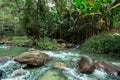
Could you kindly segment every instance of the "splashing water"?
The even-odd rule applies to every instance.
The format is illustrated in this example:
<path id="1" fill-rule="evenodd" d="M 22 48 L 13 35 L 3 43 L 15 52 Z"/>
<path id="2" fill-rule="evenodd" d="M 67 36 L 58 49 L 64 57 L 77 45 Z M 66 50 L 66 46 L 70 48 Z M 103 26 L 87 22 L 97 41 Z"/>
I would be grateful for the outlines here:
<path id="1" fill-rule="evenodd" d="M 57 52 L 45 51 L 41 51 L 44 53 L 50 56 L 50 57 L 63 59 L 66 60 L 64 59 L 69 59 L 71 57 L 78 57 L 80 55 L 78 54 L 74 54 L 71 52 L 63 52 L 61 51 Z"/>
<path id="2" fill-rule="evenodd" d="M 88 80 L 87 77 L 87 75 L 86 74 L 82 74 L 77 72 L 76 69 L 72 69 L 70 68 L 64 67 L 64 72 L 68 78 L 68 80 Z"/>
<path id="3" fill-rule="evenodd" d="M 51 58 L 52 56 L 53 60 L 48 62 L 48 63 L 41 67 L 36 68 L 32 69 L 22 69 L 24 68 L 23 65 L 20 64 L 12 60 L 10 60 L 3 65 L 0 65 L 0 70 L 2 70 L 6 73 L 4 73 L 3 72 L 2 79 L 0 79 L 1 80 L 42 80 L 40 79 L 43 75 L 44 77 L 44 74 L 49 75 L 47 74 L 46 73 L 46 72 L 52 69 L 56 70 L 66 77 L 64 80 L 66 80 L 67 77 L 67 80 L 110 80 L 108 79 L 113 80 L 120 80 L 120 78 L 116 79 L 115 77 L 113 78 L 109 78 L 107 74 L 98 70 L 96 70 L 91 74 L 84 74 L 77 71 L 75 67 L 75 64 L 77 64 L 76 61 L 77 61 L 79 56 L 80 56 L 82 55 L 77 53 L 79 52 L 75 52 L 61 51 L 41 51 L 46 54 L 48 54 Z M 54 68 L 54 63 L 57 62 L 58 62 L 61 61 L 65 63 L 69 63 L 69 66 L 63 66 L 63 68 Z M 24 71 L 25 72 L 20 75 L 14 76 L 15 77 L 11 77 L 9 76 L 17 70 L 19 70 L 19 69 Z M 58 75 L 52 75 L 53 77 L 56 76 L 61 76 L 57 74 Z M 44 78 L 43 80 L 45 80 Z M 62 80 L 61 78 L 60 80 Z M 52 65 L 49 65 L 50 64 Z"/>
<path id="4" fill-rule="evenodd" d="M 93 73 L 93 75 L 99 78 L 104 79 L 107 77 L 107 73 L 97 70 L 96 69 Z"/>

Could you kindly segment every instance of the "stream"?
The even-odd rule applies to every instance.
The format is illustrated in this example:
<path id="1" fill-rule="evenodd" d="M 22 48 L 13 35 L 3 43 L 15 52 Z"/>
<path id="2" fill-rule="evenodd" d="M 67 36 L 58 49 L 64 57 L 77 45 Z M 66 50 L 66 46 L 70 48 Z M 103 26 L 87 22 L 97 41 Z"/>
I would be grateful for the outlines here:
<path id="1" fill-rule="evenodd" d="M 89 53 L 82 53 L 78 50 L 74 49 L 69 49 L 71 50 L 60 50 L 56 51 L 44 50 L 40 50 L 40 51 L 45 53 L 49 55 L 49 56 L 53 58 L 43 66 L 42 67 L 30 68 L 26 68 L 25 65 L 20 64 L 14 61 L 13 61 L 11 57 L 6 57 L 10 59 L 5 63 L 0 63 L 0 80 L 120 80 L 120 76 L 112 76 L 108 75 L 105 73 L 98 70 L 96 70 L 91 74 L 85 74 L 81 73 L 76 70 L 77 62 L 80 56 L 87 55 L 94 59 L 95 60 L 102 60 L 114 63 L 115 64 L 119 64 L 120 66 L 120 61 L 119 57 L 115 57 L 115 56 L 99 54 Z M 12 54 L 15 53 L 19 54 L 26 51 L 28 50 L 25 48 L 20 47 L 16 47 L 0 46 L 0 55 L 1 57 L 6 56 L 15 56 L 16 54 Z M 55 65 L 56 62 L 60 62 L 65 64 L 66 65 L 61 68 L 56 68 Z"/>

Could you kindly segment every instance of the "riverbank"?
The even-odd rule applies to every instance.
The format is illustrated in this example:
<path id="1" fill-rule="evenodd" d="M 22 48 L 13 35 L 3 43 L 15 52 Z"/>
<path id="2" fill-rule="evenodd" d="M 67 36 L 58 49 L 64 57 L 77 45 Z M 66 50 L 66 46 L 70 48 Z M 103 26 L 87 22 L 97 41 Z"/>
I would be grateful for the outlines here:
<path id="1" fill-rule="evenodd" d="M 47 37 L 43 38 L 39 39 L 40 40 L 32 39 L 31 39 L 25 36 L 17 36 L 13 37 L 9 37 L 5 38 L 0 41 L 0 44 L 10 46 L 14 46 L 25 47 L 38 49 L 51 50 L 58 50 L 67 49 L 75 47 L 75 44 L 69 43 L 66 41 L 62 39 L 55 39 L 45 38 Z"/>

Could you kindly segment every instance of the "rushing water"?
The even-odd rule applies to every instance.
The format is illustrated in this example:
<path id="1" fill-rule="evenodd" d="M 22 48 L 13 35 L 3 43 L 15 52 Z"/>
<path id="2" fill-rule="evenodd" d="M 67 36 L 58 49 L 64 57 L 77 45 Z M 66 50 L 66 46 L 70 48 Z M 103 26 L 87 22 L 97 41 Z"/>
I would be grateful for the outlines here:
<path id="1" fill-rule="evenodd" d="M 2 70 L 3 72 L 0 80 L 120 80 L 120 77 L 118 76 L 116 77 L 110 76 L 105 73 L 98 70 L 96 70 L 91 74 L 87 75 L 89 74 L 83 74 L 79 72 L 76 70 L 77 62 L 80 56 L 87 55 L 91 57 L 96 60 L 97 59 L 112 62 L 116 64 L 120 62 L 120 59 L 116 57 L 117 58 L 112 57 L 108 55 L 95 54 L 85 53 L 80 53 L 79 51 L 73 50 L 64 50 L 60 51 L 41 51 L 43 52 L 49 55 L 49 56 L 53 58 L 53 59 L 44 65 L 44 66 L 32 69 L 28 68 L 24 68 L 25 66 L 26 65 L 22 65 L 16 62 L 11 59 L 2 65 L 0 65 L 0 71 Z M 66 66 L 64 66 L 61 68 L 55 68 L 54 65 L 55 62 L 61 62 L 66 64 Z"/>

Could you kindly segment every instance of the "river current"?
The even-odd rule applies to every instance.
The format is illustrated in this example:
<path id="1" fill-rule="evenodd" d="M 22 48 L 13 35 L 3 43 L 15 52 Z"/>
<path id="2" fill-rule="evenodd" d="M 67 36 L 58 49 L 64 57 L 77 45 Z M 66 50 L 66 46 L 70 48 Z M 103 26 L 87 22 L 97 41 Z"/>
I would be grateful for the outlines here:
<path id="1" fill-rule="evenodd" d="M 88 55 L 89 56 L 95 60 L 101 60 L 101 59 L 105 61 L 111 62 L 115 64 L 119 64 L 120 61 L 119 58 L 116 58 L 112 56 L 99 54 L 82 53 L 78 50 L 77 50 L 71 49 L 73 50 L 65 50 L 53 51 L 41 50 L 39 51 L 46 53 L 44 54 L 48 54 L 51 58 L 52 56 L 52 60 L 51 60 L 44 65 L 45 66 L 33 68 L 32 69 L 30 68 L 24 68 L 25 65 L 20 64 L 14 61 L 10 58 L 10 60 L 3 64 L 0 64 L 0 72 L 1 70 L 3 71 L 1 76 L 0 80 L 120 80 L 120 77 L 118 76 L 110 76 L 108 75 L 104 72 L 98 71 L 100 70 L 96 70 L 91 74 L 83 74 L 79 72 L 76 70 L 77 62 L 79 58 L 80 57 L 84 55 Z M 63 66 L 62 68 L 57 68 L 53 65 L 57 62 L 60 62 L 65 64 L 67 66 Z"/>

